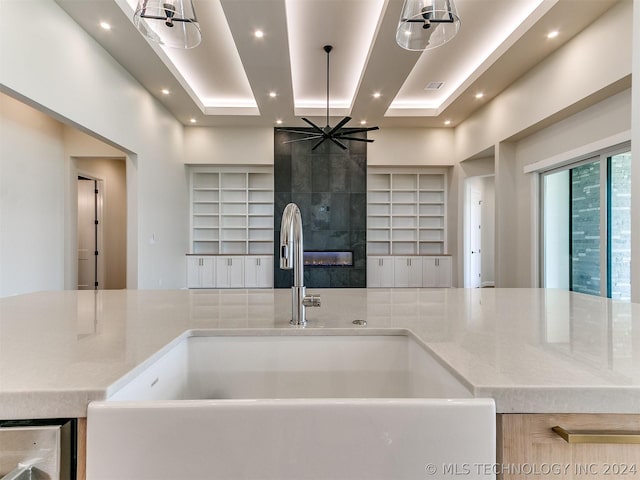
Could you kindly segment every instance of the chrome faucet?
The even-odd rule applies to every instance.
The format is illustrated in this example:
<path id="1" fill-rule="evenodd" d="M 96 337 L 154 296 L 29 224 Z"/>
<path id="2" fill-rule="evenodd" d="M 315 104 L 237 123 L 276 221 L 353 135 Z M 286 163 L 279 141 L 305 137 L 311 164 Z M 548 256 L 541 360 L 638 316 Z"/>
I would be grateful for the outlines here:
<path id="1" fill-rule="evenodd" d="M 306 295 L 304 286 L 303 257 L 303 240 L 302 221 L 300 211 L 298 207 L 295 203 L 289 203 L 285 208 L 282 216 L 280 240 L 280 268 L 285 270 L 294 269 L 294 282 L 292 288 L 292 314 L 291 325 L 300 326 L 304 326 L 307 324 L 305 311 L 306 307 L 319 307 L 321 302 L 319 295 Z"/>

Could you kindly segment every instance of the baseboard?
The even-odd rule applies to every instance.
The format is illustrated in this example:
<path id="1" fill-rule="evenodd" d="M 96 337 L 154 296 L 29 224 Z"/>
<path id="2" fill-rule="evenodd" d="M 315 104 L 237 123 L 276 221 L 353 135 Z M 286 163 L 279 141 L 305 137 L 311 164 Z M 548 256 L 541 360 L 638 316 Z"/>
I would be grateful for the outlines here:
<path id="1" fill-rule="evenodd" d="M 493 281 L 488 281 L 486 282 L 482 282 L 481 284 L 481 288 L 495 288 L 495 282 Z"/>

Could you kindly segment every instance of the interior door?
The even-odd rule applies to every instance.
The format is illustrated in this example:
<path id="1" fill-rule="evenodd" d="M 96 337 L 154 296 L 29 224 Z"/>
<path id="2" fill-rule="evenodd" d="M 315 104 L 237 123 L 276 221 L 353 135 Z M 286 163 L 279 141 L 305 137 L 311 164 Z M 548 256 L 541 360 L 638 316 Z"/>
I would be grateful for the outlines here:
<path id="1" fill-rule="evenodd" d="M 78 177 L 78 227 L 78 290 L 92 290 L 97 288 L 97 262 L 96 254 L 97 250 L 96 221 L 97 206 L 96 201 L 96 181 L 94 180 Z"/>
<path id="2" fill-rule="evenodd" d="M 481 231 L 482 217 L 481 213 L 482 199 L 480 191 L 471 189 L 470 194 L 470 223 L 469 227 L 470 249 L 470 283 L 469 287 L 473 288 L 477 288 L 481 287 Z"/>

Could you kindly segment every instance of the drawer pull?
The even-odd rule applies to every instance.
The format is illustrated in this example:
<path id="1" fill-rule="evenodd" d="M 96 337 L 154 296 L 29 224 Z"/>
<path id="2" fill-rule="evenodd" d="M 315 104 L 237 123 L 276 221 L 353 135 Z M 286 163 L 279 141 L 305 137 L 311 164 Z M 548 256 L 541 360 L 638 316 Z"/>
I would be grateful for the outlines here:
<path id="1" fill-rule="evenodd" d="M 562 438 L 568 443 L 585 443 L 618 444 L 640 444 L 640 432 L 636 431 L 612 430 L 584 430 L 568 431 L 559 426 L 555 426 L 551 430 Z"/>

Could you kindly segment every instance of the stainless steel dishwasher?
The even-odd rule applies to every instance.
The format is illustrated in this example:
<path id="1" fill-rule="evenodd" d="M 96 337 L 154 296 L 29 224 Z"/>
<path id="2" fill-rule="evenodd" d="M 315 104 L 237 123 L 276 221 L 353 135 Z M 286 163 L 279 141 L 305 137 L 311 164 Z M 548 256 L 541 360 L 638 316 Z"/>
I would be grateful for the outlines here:
<path id="1" fill-rule="evenodd" d="M 0 421 L 0 480 L 75 480 L 76 476 L 76 432 L 77 428 L 75 419 L 48 419 L 46 420 L 16 420 Z"/>

